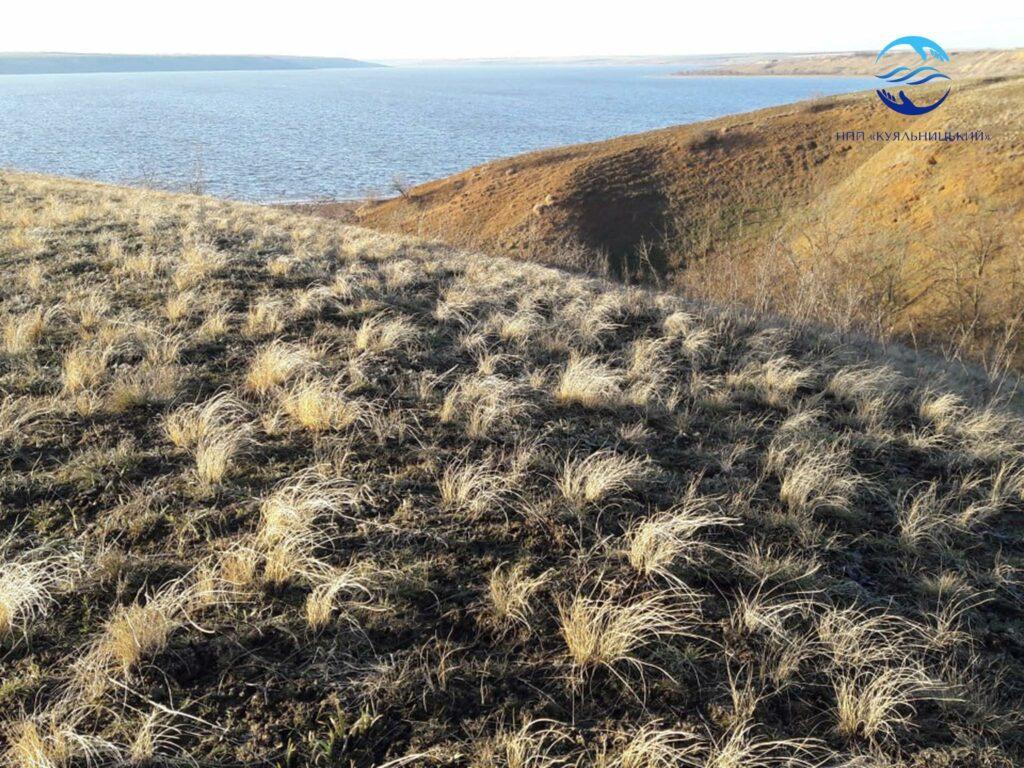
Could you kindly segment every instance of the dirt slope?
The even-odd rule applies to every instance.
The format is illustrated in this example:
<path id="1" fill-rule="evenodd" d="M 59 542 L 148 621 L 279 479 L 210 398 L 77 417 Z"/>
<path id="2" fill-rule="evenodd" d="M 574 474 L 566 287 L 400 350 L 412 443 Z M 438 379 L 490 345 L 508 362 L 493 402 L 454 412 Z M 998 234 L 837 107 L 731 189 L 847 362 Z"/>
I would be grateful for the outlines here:
<path id="1" fill-rule="evenodd" d="M 567 263 L 578 245 L 609 253 L 614 274 L 644 271 L 649 261 L 663 278 L 682 283 L 693 279 L 695 266 L 756 272 L 783 260 L 781 254 L 849 270 L 850 248 L 881 250 L 899 264 L 883 265 L 907 296 L 893 301 L 885 329 L 910 333 L 910 323 L 941 336 L 949 324 L 976 335 L 980 320 L 948 317 L 963 306 L 952 294 L 969 290 L 963 285 L 939 287 L 938 260 L 958 237 L 971 239 L 977 230 L 997 232 L 1004 243 L 996 260 L 1003 271 L 1020 235 L 1024 212 L 1024 156 L 1021 127 L 1024 79 L 960 81 L 944 107 L 923 117 L 905 117 L 884 108 L 873 92 L 807 102 L 596 143 L 533 153 L 484 165 L 410 190 L 406 196 L 365 207 L 359 220 L 373 227 L 431 236 L 508 255 Z M 889 132 L 984 131 L 990 139 L 982 142 L 923 142 L 850 140 L 846 131 Z M 928 301 L 915 299 L 914 285 L 929 287 Z M 858 298 L 864 313 L 874 297 Z"/>

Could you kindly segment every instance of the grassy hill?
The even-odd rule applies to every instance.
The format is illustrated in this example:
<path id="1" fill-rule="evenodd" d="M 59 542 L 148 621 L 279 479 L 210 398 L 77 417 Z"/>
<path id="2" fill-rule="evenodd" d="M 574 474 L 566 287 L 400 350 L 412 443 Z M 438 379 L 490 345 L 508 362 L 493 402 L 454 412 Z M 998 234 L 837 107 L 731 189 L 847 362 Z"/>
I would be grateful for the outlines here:
<path id="1" fill-rule="evenodd" d="M 14 174 L 0 175 L 0 321 L 0 741 L 10 766 L 144 765 L 194 761 L 202 765 L 806 768 L 812 766 L 1011 768 L 1024 762 L 1021 697 L 1024 692 L 1024 425 L 1014 413 L 975 400 L 971 380 L 893 346 L 887 352 L 649 291 L 266 208 Z"/>
<path id="2" fill-rule="evenodd" d="M 696 296 L 759 307 L 885 338 L 926 341 L 997 364 L 1016 343 L 1024 300 L 1024 268 L 1020 246 L 1024 223 L 1024 157 L 1021 126 L 1024 79 L 998 79 L 956 82 L 944 107 L 926 116 L 906 117 L 885 109 L 873 92 L 822 99 L 597 143 L 543 151 L 498 161 L 404 191 L 401 196 L 364 207 L 359 221 L 370 226 L 428 236 L 497 253 L 569 265 L 600 266 L 607 257 L 612 275 L 650 278 L 683 287 Z M 900 134 L 983 131 L 990 139 L 977 142 L 869 140 L 872 133 Z"/>

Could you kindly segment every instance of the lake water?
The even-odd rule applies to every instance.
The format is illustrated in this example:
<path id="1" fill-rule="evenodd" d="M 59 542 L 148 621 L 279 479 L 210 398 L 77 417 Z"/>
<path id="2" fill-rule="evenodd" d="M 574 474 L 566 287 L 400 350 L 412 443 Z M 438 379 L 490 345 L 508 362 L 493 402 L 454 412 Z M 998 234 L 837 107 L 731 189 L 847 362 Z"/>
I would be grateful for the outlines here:
<path id="1" fill-rule="evenodd" d="M 328 197 L 349 198 L 388 191 L 394 176 L 421 183 L 492 159 L 526 151 L 605 138 L 801 100 L 813 96 L 869 89 L 870 78 L 669 77 L 673 68 L 633 67 L 483 65 L 308 71 L 0 76 L 0 166 L 116 182 L 140 182 L 180 189 L 200 176 L 210 194 L 259 201 Z"/>

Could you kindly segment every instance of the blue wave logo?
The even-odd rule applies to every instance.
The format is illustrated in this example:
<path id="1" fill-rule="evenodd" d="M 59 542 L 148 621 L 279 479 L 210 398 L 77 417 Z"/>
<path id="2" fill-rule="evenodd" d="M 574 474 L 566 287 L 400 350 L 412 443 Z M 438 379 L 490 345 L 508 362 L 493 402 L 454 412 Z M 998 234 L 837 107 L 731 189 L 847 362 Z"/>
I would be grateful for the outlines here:
<path id="1" fill-rule="evenodd" d="M 937 43 L 927 38 L 919 36 L 905 36 L 892 41 L 881 50 L 876 58 L 876 63 L 880 62 L 884 56 L 894 49 L 907 45 L 916 52 L 923 64 L 914 68 L 907 66 L 898 66 L 885 73 L 876 75 L 877 78 L 898 87 L 898 97 L 884 89 L 876 90 L 877 95 L 888 108 L 905 115 L 920 115 L 928 113 L 939 107 L 950 94 L 950 88 L 937 100 L 929 104 L 914 102 L 903 88 L 914 86 L 921 86 L 937 80 L 951 80 L 951 78 L 935 67 L 927 64 L 930 57 L 939 62 L 949 62 L 950 58 L 947 52 Z"/>

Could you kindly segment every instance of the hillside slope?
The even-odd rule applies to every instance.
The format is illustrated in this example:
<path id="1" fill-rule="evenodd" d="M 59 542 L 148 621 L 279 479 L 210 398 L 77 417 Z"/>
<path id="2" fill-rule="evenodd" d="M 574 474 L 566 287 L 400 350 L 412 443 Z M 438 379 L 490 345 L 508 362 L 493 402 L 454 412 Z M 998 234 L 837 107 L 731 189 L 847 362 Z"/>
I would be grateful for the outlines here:
<path id="1" fill-rule="evenodd" d="M 1012 768 L 1024 762 L 1024 422 L 997 406 L 973 404 L 964 384 L 904 350 L 860 350 L 828 337 L 566 272 L 253 206 L 5 173 L 0 180 L 0 322 L 0 758 L 13 767 L 195 763 L 202 765 L 698 768 Z"/>
<path id="2" fill-rule="evenodd" d="M 836 53 L 744 55 L 733 60 L 727 58 L 709 67 L 691 67 L 677 74 L 688 76 L 716 76 L 727 75 L 750 76 L 768 75 L 791 76 L 869 76 L 878 74 L 877 51 Z M 950 51 L 951 60 L 942 69 L 956 79 L 971 77 L 1024 76 L 1024 48 L 960 51 Z M 919 63 L 911 52 L 906 60 L 897 60 L 896 54 L 890 54 L 885 61 L 914 64 Z"/>
<path id="3" fill-rule="evenodd" d="M 367 225 L 433 237 L 502 254 L 566 263 L 582 260 L 578 251 L 610 253 L 613 274 L 646 273 L 651 265 L 660 278 L 704 292 L 715 300 L 742 301 L 792 314 L 822 316 L 841 328 L 851 324 L 871 332 L 948 340 L 956 333 L 979 349 L 1000 336 L 1024 302 L 1024 277 L 1017 244 L 1024 226 L 1023 79 L 959 82 L 944 108 L 922 117 L 905 117 L 884 108 L 873 93 L 829 98 L 591 144 L 537 152 L 492 163 L 410 189 L 404 196 L 364 207 L 360 220 Z M 872 141 L 869 134 L 908 132 L 984 131 L 990 140 L 978 142 Z M 807 282 L 831 286 L 831 295 L 849 294 L 851 317 L 831 317 L 834 306 L 796 306 Z M 998 241 L 994 256 L 971 285 L 958 277 L 975 271 L 979 237 Z M 986 317 L 966 317 L 964 307 L 971 292 L 986 294 Z M 846 138 L 854 131 L 864 131 L 865 141 Z M 864 287 L 865 275 L 876 279 Z"/>

